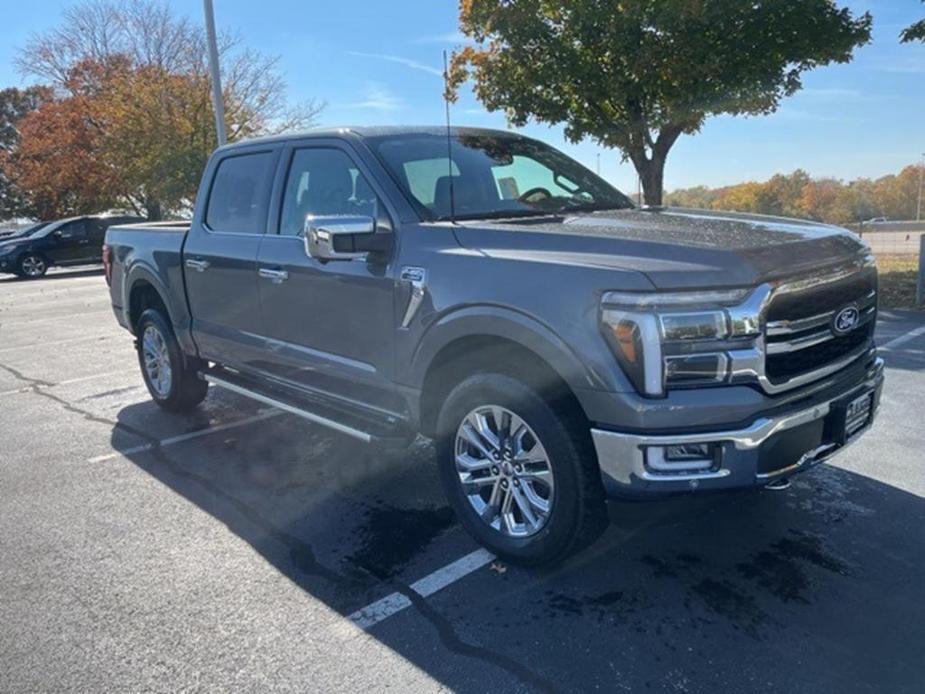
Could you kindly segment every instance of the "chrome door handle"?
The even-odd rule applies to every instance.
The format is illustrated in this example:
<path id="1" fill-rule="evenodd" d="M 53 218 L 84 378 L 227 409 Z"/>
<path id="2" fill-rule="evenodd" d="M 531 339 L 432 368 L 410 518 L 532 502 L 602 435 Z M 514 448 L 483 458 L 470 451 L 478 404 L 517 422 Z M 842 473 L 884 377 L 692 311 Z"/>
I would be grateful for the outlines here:
<path id="1" fill-rule="evenodd" d="M 288 271 L 282 270 L 278 270 L 267 268 L 259 268 L 258 273 L 261 278 L 269 279 L 275 283 L 280 283 L 288 279 L 289 275 Z"/>
<path id="2" fill-rule="evenodd" d="M 210 265 L 209 261 L 192 259 L 187 259 L 185 262 L 187 267 L 195 270 L 198 272 L 204 272 Z"/>

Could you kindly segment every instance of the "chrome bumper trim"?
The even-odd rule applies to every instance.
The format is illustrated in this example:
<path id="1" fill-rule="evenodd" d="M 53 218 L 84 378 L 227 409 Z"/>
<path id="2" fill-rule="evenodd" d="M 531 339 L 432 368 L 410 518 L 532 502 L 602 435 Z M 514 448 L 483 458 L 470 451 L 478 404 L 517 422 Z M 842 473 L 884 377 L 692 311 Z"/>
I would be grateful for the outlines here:
<path id="1" fill-rule="evenodd" d="M 844 446 L 823 445 L 803 456 L 796 464 L 767 473 L 757 473 L 758 448 L 772 436 L 823 418 L 831 412 L 833 405 L 854 390 L 864 386 L 877 388 L 882 381 L 883 360 L 878 358 L 863 382 L 830 400 L 780 417 L 762 417 L 743 429 L 672 435 L 650 435 L 615 432 L 594 428 L 591 432 L 605 484 L 609 489 L 623 489 L 655 492 L 670 489 L 676 491 L 698 488 L 747 486 L 766 482 L 771 479 L 792 473 L 813 463 L 830 458 L 858 439 L 872 424 L 876 412 L 872 413 L 870 422 L 850 438 Z M 657 473 L 645 466 L 645 447 L 691 444 L 698 443 L 730 444 L 719 468 L 701 472 Z"/>

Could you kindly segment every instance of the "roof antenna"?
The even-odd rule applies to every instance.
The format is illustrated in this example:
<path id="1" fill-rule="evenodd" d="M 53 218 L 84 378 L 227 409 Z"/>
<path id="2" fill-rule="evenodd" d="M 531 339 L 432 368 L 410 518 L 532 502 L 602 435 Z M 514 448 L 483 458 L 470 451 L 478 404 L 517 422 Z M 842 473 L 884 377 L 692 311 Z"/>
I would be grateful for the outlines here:
<path id="1" fill-rule="evenodd" d="M 447 150 L 449 182 L 450 214 L 450 219 L 451 223 L 455 224 L 455 206 L 453 164 L 451 156 L 452 150 L 451 146 L 452 140 L 450 117 L 449 80 L 447 52 L 443 50 L 444 74 L 444 94 L 446 121 L 446 128 Z"/>

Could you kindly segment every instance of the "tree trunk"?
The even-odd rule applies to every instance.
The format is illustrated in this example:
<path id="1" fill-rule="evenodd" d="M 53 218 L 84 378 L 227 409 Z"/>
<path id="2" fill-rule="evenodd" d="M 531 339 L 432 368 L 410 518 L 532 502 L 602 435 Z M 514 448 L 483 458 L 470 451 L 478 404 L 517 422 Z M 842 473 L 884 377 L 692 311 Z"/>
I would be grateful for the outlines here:
<path id="1" fill-rule="evenodd" d="M 654 156 L 650 159 L 646 159 L 642 165 L 636 167 L 641 180 L 646 205 L 653 207 L 657 207 L 662 206 L 663 198 L 663 190 L 665 159 L 662 157 Z"/>
<path id="2" fill-rule="evenodd" d="M 145 210 L 148 221 L 162 221 L 162 209 L 159 201 L 145 201 Z"/>

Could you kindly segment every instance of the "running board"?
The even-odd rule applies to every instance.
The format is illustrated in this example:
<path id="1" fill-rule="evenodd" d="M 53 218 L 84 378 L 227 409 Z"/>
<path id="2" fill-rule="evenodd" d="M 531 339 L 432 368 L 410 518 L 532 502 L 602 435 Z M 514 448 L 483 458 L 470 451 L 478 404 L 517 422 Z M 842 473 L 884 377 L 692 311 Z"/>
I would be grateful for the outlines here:
<path id="1" fill-rule="evenodd" d="M 201 377 L 208 382 L 262 403 L 301 417 L 315 423 L 370 444 L 374 439 L 373 435 L 342 423 L 317 414 L 297 405 L 255 391 L 232 381 L 209 372 L 202 372 Z"/>

